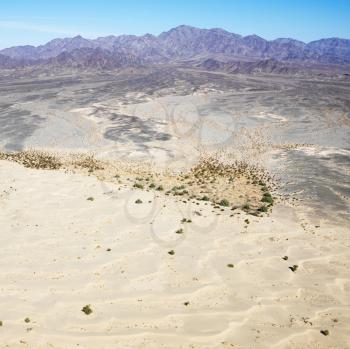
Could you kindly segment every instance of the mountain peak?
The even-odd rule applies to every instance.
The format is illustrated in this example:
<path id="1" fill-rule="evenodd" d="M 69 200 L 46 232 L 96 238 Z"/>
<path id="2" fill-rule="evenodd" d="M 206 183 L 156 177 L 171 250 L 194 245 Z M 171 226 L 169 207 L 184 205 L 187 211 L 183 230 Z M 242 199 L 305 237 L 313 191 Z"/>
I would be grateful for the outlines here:
<path id="1" fill-rule="evenodd" d="M 297 40 L 286 38 L 281 38 L 269 41 L 255 34 L 243 37 L 220 28 L 203 29 L 183 24 L 157 35 L 147 34 L 141 36 L 131 35 L 110 36 L 102 37 L 93 40 L 87 39 L 80 35 L 69 38 L 59 38 L 51 40 L 47 44 L 36 47 L 30 46 L 20 46 L 1 50 L 0 54 L 19 60 L 35 60 L 39 61 L 56 57 L 64 52 L 71 52 L 77 49 L 100 49 L 113 53 L 117 51 L 127 55 L 132 54 L 138 58 L 151 63 L 167 62 L 182 59 L 221 57 L 226 59 L 243 60 L 262 60 L 275 59 L 281 61 L 314 62 L 332 64 L 350 64 L 350 40 L 334 38 L 322 39 L 306 44 Z M 94 51 L 94 59 L 102 54 L 98 51 Z M 103 53 L 104 58 L 109 59 L 107 53 Z M 77 52 L 77 58 L 82 59 Z M 210 60 L 207 64 L 213 64 Z"/>

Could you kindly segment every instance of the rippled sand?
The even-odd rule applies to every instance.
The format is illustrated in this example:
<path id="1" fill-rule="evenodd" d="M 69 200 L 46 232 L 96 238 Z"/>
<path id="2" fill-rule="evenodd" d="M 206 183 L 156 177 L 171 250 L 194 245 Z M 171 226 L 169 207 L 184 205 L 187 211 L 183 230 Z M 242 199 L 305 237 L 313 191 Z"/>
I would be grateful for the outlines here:
<path id="1" fill-rule="evenodd" d="M 217 216 L 206 203 L 186 204 L 175 198 L 134 189 L 120 188 L 114 184 L 100 182 L 94 177 L 56 171 L 27 169 L 15 163 L 0 161 L 0 222 L 1 230 L 0 283 L 1 287 L 0 310 L 0 347 L 10 348 L 240 348 L 347 348 L 349 341 L 350 311 L 349 304 L 350 282 L 350 230 L 343 226 L 329 225 L 321 220 L 317 227 L 304 216 L 304 207 L 279 203 L 270 216 L 259 218 L 238 211 L 230 218 L 231 210 L 226 210 Z M 93 312 L 87 316 L 81 309 L 89 304 Z M 180 223 L 183 218 L 191 219 L 192 223 Z M 324 329 L 330 331 L 328 336 L 321 334 Z M 134 204 L 139 197 L 143 204 Z M 174 233 L 182 227 L 183 234 Z M 294 265 L 299 267 L 293 272 L 290 268 Z"/>

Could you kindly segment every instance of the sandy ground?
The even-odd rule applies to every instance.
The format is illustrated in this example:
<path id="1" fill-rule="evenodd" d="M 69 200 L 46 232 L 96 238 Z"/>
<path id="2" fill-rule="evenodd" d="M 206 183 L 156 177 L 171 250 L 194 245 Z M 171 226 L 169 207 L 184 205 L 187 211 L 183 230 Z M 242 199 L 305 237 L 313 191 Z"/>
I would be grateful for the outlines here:
<path id="1" fill-rule="evenodd" d="M 101 182 L 94 177 L 60 171 L 33 170 L 2 160 L 0 166 L 0 291 L 0 348 L 100 348 L 317 348 L 350 348 L 350 230 L 344 226 L 335 226 L 320 220 L 319 226 L 310 223 L 304 215 L 304 208 L 278 204 L 270 215 L 261 218 L 250 216 L 239 210 L 230 218 L 231 210 L 215 215 L 205 203 L 195 204 L 183 203 L 180 199 L 135 189 L 128 189 Z M 81 309 L 89 304 L 93 312 L 87 316 Z M 180 223 L 182 218 L 191 219 L 192 223 Z M 327 337 L 319 332 L 329 330 Z M 182 227 L 183 234 L 174 233 Z M 290 268 L 294 265 L 299 267 L 293 272 Z M 134 203 L 139 197 L 143 204 Z"/>

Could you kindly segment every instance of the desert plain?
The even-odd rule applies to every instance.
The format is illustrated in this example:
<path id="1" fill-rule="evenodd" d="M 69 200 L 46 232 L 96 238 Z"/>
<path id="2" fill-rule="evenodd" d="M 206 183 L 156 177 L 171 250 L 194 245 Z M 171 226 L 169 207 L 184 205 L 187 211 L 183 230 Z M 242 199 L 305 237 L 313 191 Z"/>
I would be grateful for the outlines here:
<path id="1" fill-rule="evenodd" d="M 264 348 L 292 348 L 347 349 L 350 344 L 350 183 L 349 179 L 350 149 L 350 80 L 346 75 L 334 77 L 232 74 L 165 65 L 161 67 L 130 68 L 116 72 L 32 72 L 21 75 L 0 73 L 0 240 L 0 348 L 7 348 Z M 200 166 L 213 164 L 209 174 Z"/>

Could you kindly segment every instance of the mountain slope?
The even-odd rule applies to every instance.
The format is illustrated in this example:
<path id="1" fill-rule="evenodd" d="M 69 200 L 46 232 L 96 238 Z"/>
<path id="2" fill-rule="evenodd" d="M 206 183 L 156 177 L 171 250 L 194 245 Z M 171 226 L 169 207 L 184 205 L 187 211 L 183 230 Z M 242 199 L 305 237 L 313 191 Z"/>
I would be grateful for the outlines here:
<path id="1" fill-rule="evenodd" d="M 1 55 L 15 59 L 15 62 L 33 61 L 58 64 L 62 62 L 79 65 L 86 67 L 93 66 L 110 67 L 119 66 L 119 64 L 140 64 L 140 62 L 157 63 L 196 58 L 211 58 L 216 55 L 221 55 L 229 60 L 246 60 L 250 61 L 273 60 L 288 62 L 304 62 L 330 64 L 350 64 L 350 40 L 334 38 L 317 40 L 307 44 L 293 39 L 281 38 L 270 41 L 264 39 L 256 35 L 242 36 L 218 28 L 210 29 L 201 29 L 185 25 L 181 25 L 157 36 L 147 34 L 142 36 L 128 35 L 102 37 L 92 40 L 77 36 L 72 38 L 56 39 L 52 40 L 46 44 L 37 47 L 31 46 L 20 46 L 8 48 L 0 51 Z M 0 66 L 5 66 L 12 65 L 3 58 Z M 126 56 L 117 58 L 116 53 Z M 98 63 L 95 59 L 101 59 L 103 63 Z M 87 52 L 88 56 L 84 57 Z"/>

